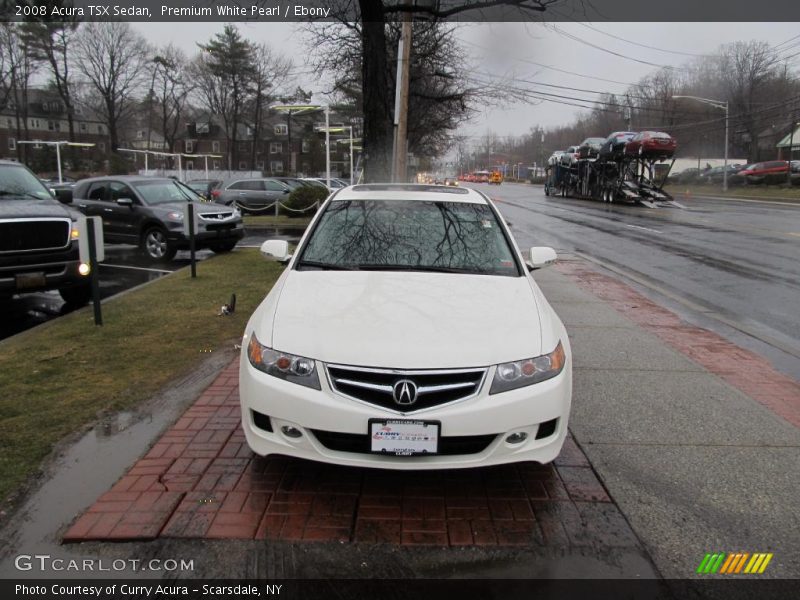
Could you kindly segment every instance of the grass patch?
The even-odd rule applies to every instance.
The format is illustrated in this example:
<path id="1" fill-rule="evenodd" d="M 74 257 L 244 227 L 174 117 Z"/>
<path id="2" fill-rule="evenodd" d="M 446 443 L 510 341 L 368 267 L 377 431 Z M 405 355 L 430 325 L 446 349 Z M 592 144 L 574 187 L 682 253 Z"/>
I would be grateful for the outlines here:
<path id="1" fill-rule="evenodd" d="M 692 185 L 670 184 L 665 187 L 665 191 L 675 196 L 676 200 L 680 200 L 688 190 L 691 195 L 711 195 L 735 198 L 773 199 L 777 200 L 796 201 L 800 202 L 800 187 L 766 186 L 753 185 L 730 187 L 728 192 L 723 192 L 721 185 Z"/>
<path id="2" fill-rule="evenodd" d="M 103 304 L 103 327 L 94 326 L 91 306 L 67 315 L 45 326 L 0 343 L 0 468 L 0 498 L 4 499 L 37 470 L 56 442 L 94 421 L 102 411 L 129 408 L 150 397 L 168 382 L 189 372 L 206 351 L 230 346 L 241 338 L 247 319 L 275 282 L 283 267 L 273 262 L 265 261 L 255 249 L 241 249 L 232 253 L 215 257 L 198 263 L 196 280 L 191 279 L 189 269 L 183 269 L 141 289 Z M 237 296 L 236 312 L 228 317 L 216 317 L 219 308 L 235 292 Z"/>
<path id="3" fill-rule="evenodd" d="M 308 226 L 312 217 L 291 217 L 284 215 L 275 216 L 273 215 L 244 215 L 243 222 L 245 227 L 251 226 L 268 227 L 289 227 L 304 228 Z"/>

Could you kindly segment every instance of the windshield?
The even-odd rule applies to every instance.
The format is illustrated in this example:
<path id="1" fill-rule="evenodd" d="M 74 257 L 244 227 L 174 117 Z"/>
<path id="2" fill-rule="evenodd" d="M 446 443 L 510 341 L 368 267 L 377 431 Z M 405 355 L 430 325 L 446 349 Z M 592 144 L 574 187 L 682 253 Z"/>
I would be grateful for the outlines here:
<path id="1" fill-rule="evenodd" d="M 52 195 L 42 182 L 26 168 L 20 165 L 0 165 L 0 201 L 7 199 L 16 199 L 23 197 L 42 199 L 52 199 Z"/>
<path id="2" fill-rule="evenodd" d="M 520 275 L 511 247 L 491 208 L 484 204 L 393 200 L 385 201 L 334 201 L 322 216 L 306 245 L 296 268 L 321 268 L 424 271 L 440 271 L 508 276 Z"/>
<path id="3" fill-rule="evenodd" d="M 153 181 L 146 181 L 136 182 L 133 186 L 148 205 L 154 205 L 181 202 L 197 202 L 201 201 L 198 195 L 186 185 L 173 180 L 157 180 Z"/>

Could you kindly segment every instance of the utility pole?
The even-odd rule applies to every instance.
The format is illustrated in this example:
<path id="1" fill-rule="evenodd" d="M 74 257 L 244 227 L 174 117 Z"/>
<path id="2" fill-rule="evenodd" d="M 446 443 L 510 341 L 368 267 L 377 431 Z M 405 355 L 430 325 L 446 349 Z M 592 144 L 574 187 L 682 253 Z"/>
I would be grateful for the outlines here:
<path id="1" fill-rule="evenodd" d="M 791 182 L 792 169 L 792 154 L 794 138 L 794 132 L 797 120 L 796 111 L 792 110 L 792 117 L 790 127 L 790 138 L 788 152 L 787 177 L 787 185 L 791 187 L 792 181 Z"/>
<path id="2" fill-rule="evenodd" d="M 410 67 L 410 58 L 412 38 L 412 19 L 410 11 L 404 11 L 403 16 L 403 21 L 401 33 L 401 56 L 397 56 L 400 63 L 400 80 L 396 82 L 399 87 L 399 102 L 397 118 L 397 133 L 395 143 L 395 159 L 393 167 L 393 180 L 400 183 L 405 183 L 407 175 L 407 130 L 408 114 Z M 411 7 L 411 0 L 404 1 L 406 7 Z"/>

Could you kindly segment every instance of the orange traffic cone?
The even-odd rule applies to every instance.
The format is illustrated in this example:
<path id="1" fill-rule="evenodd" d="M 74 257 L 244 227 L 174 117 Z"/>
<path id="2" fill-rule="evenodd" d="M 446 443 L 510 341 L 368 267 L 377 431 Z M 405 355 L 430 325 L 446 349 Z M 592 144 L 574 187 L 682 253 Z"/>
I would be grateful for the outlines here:
<path id="1" fill-rule="evenodd" d="M 691 199 L 691 193 L 689 189 L 687 188 L 685 192 L 684 199 L 688 200 Z"/>

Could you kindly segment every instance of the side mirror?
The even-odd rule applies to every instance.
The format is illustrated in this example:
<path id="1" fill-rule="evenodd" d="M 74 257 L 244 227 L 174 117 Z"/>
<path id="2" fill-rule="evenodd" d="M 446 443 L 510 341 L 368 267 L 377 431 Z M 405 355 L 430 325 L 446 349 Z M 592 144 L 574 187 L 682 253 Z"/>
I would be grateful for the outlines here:
<path id="1" fill-rule="evenodd" d="M 125 198 L 121 198 L 117 199 L 117 204 L 121 206 L 133 207 L 133 201 L 131 198 L 123 197 Z"/>
<path id="2" fill-rule="evenodd" d="M 530 269 L 533 270 L 543 268 L 551 265 L 555 263 L 557 259 L 557 255 L 554 249 L 549 247 L 532 247 L 530 250 L 530 255 L 529 260 L 527 263 Z"/>
<path id="3" fill-rule="evenodd" d="M 285 194 L 289 194 L 290 192 L 290 190 L 288 189 L 286 189 L 281 193 Z"/>
<path id="4" fill-rule="evenodd" d="M 289 252 L 289 243 L 285 240 L 268 240 L 263 242 L 260 248 L 260 251 L 265 258 L 271 261 L 286 262 L 291 258 L 291 254 Z"/>
<path id="5" fill-rule="evenodd" d="M 57 196 L 56 190 L 53 188 L 49 188 L 49 191 L 52 197 L 56 198 Z"/>

